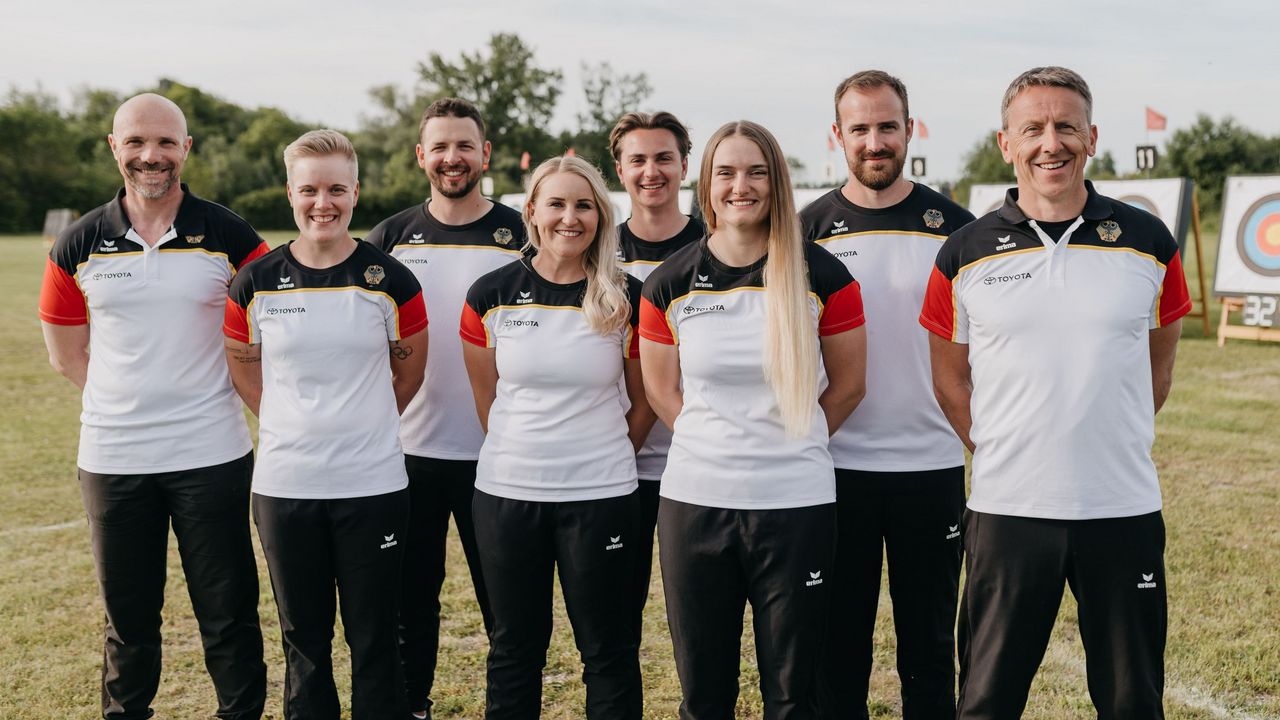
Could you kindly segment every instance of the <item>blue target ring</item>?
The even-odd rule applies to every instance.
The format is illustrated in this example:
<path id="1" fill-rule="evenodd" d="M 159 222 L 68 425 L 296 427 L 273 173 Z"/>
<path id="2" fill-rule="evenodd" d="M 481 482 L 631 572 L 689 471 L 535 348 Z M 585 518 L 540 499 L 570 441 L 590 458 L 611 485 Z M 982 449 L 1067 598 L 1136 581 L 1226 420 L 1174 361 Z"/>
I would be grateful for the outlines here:
<path id="1" fill-rule="evenodd" d="M 1250 270 L 1267 277 L 1280 277 L 1280 192 L 1264 197 L 1256 202 L 1244 213 L 1237 236 L 1237 243 L 1241 259 Z"/>

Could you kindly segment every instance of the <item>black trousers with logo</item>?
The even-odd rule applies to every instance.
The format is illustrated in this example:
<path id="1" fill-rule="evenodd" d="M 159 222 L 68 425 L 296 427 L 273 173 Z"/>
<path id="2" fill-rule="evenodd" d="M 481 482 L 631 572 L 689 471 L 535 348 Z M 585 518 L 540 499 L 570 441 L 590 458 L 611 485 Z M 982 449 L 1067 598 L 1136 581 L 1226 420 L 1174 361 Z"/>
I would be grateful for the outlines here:
<path id="1" fill-rule="evenodd" d="M 405 461 L 409 479 L 410 515 L 403 560 L 399 634 L 401 658 L 404 670 L 409 706 L 414 712 L 429 708 L 438 655 L 441 607 L 439 597 L 445 576 L 447 540 L 450 516 L 455 519 L 486 633 L 492 633 L 492 618 L 476 545 L 472 514 L 476 461 L 437 459 L 406 455 Z"/>
<path id="2" fill-rule="evenodd" d="M 248 522 L 253 457 L 252 452 L 234 461 L 198 469 L 153 474 L 111 475 L 79 471 L 82 498 L 88 519 L 98 578 L 106 611 L 102 682 L 102 709 L 105 719 L 150 718 L 161 672 L 161 628 L 169 528 L 172 523 L 205 655 L 205 663 L 218 697 L 217 717 L 240 720 L 261 718 L 266 693 L 266 675 L 257 609 L 258 579 Z"/>
<path id="3" fill-rule="evenodd" d="M 653 563 L 653 552 L 659 504 L 660 482 L 641 479 L 639 485 L 640 522 L 637 538 L 636 556 L 634 565 L 635 591 L 634 623 L 635 643 L 640 646 L 643 629 L 643 615 L 649 596 Z"/>
<path id="4" fill-rule="evenodd" d="M 597 500 L 566 502 L 537 502 L 502 498 L 477 490 L 474 501 L 476 535 L 494 619 L 487 665 L 487 720 L 538 719 L 541 709 L 542 674 L 552 630 L 553 576 L 558 569 L 567 612 L 584 666 L 583 679 L 586 686 L 586 717 L 590 720 L 639 720 L 642 709 L 642 688 L 637 647 L 631 625 L 633 565 L 639 508 L 637 494 Z"/>
<path id="5" fill-rule="evenodd" d="M 658 518 L 659 552 L 676 667 L 684 695 L 678 712 L 681 720 L 721 720 L 733 718 L 739 687 L 739 661 L 745 602 L 751 603 L 765 720 L 805 720 L 818 717 L 817 677 L 836 533 L 835 504 L 770 510 L 734 510 L 693 505 L 662 498 Z"/>
<path id="6" fill-rule="evenodd" d="M 1077 600 L 1080 636 L 1085 650 L 1088 688 L 1100 720 L 1137 720 L 1163 718 L 1164 652 L 1167 624 L 1166 580 L 1163 563 L 1165 535 L 1161 512 L 1131 517 L 1090 520 L 1048 520 L 965 511 L 964 524 L 967 575 L 958 624 L 960 679 L 958 719 L 1014 719 L 1022 715 L 1032 680 L 1043 657 L 1066 584 Z"/>
<path id="7" fill-rule="evenodd" d="M 838 534 L 829 623 L 822 673 L 824 719 L 868 718 L 867 697 L 872 666 L 873 638 L 880 593 L 883 558 L 887 552 L 889 588 L 892 603 L 904 720 L 953 719 L 955 715 L 955 628 L 962 550 L 960 525 L 965 503 L 965 466 L 937 470 L 912 472 L 874 472 L 836 469 Z"/>
<path id="8" fill-rule="evenodd" d="M 379 495 L 337 499 L 292 499 L 253 494 L 253 514 L 269 569 L 280 622 L 286 665 L 283 712 L 289 720 L 338 720 L 340 708 L 333 676 L 332 651 L 335 617 L 335 587 L 351 658 L 352 720 L 380 720 L 408 716 L 397 634 L 400 567 L 408 513 L 408 489 Z"/>

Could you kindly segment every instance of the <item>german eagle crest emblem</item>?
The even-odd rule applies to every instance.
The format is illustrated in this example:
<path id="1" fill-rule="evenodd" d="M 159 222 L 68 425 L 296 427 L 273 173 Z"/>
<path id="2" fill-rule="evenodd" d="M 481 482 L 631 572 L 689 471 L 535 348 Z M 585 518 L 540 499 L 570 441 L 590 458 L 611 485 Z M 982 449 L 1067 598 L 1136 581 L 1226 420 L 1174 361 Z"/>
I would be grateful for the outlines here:
<path id="1" fill-rule="evenodd" d="M 384 268 L 380 265 L 369 265 L 364 272 L 364 278 L 368 284 L 372 286 L 380 284 L 385 277 Z"/>
<path id="2" fill-rule="evenodd" d="M 1097 232 L 1101 240 L 1108 243 L 1115 243 L 1123 232 L 1118 223 L 1112 220 L 1107 220 L 1100 223 L 1097 227 Z"/>
<path id="3" fill-rule="evenodd" d="M 936 209 L 927 209 L 923 216 L 924 222 L 929 229 L 937 229 L 941 227 L 944 222 L 944 217 L 940 211 Z"/>
<path id="4" fill-rule="evenodd" d="M 494 240 L 498 243 L 505 246 L 510 244 L 514 238 L 513 232 L 508 228 L 502 227 L 495 230 L 493 234 Z"/>

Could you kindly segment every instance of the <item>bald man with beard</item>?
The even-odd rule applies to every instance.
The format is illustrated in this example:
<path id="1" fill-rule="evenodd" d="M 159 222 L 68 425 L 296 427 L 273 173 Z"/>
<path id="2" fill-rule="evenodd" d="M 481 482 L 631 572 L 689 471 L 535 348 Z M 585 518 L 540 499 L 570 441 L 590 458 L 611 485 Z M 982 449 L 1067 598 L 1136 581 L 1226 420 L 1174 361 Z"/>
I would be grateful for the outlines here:
<path id="1" fill-rule="evenodd" d="M 46 265 L 38 311 L 52 366 L 83 392 L 77 469 L 106 616 L 101 698 L 103 718 L 150 718 L 161 669 L 161 623 L 169 527 L 173 527 L 218 704 L 217 718 L 260 719 L 265 697 L 265 670 L 257 610 L 258 579 L 248 526 L 249 493 L 253 463 L 252 446 L 238 397 L 232 387 L 223 353 L 221 327 L 228 284 L 239 269 L 269 249 L 249 224 L 225 208 L 195 196 L 179 179 L 192 144 L 181 108 L 160 95 L 144 94 L 129 99 L 117 109 L 108 141 L 126 185 L 111 201 L 87 213 L 57 238 Z"/>

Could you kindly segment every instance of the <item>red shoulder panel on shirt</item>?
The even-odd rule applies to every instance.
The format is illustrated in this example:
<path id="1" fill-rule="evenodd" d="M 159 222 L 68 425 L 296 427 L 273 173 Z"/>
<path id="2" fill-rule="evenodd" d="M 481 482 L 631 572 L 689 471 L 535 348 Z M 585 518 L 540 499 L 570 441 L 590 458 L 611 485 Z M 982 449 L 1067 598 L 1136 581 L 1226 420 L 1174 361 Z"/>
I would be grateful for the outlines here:
<path id="1" fill-rule="evenodd" d="M 462 339 L 480 347 L 489 347 L 488 334 L 481 317 L 468 303 L 464 303 L 460 320 L 459 332 Z"/>
<path id="2" fill-rule="evenodd" d="M 1193 308 L 1179 253 L 1174 253 L 1167 264 L 1164 278 L 1156 309 L 1158 326 L 1163 327 L 1186 315 Z"/>
<path id="3" fill-rule="evenodd" d="M 674 346 L 675 340 L 665 314 L 646 298 L 641 298 L 639 335 L 651 341 Z"/>
<path id="4" fill-rule="evenodd" d="M 399 305 L 397 314 L 398 328 L 398 334 L 401 339 L 411 336 L 427 327 L 428 321 L 422 291 L 418 290 L 410 299 Z"/>
<path id="5" fill-rule="evenodd" d="M 40 319 L 45 322 L 58 325 L 83 325 L 89 322 L 86 299 L 75 279 L 51 259 L 47 258 L 38 306 Z"/>
<path id="6" fill-rule="evenodd" d="M 855 280 L 828 296 L 820 316 L 818 330 L 820 336 L 835 335 L 861 326 L 866 322 L 859 283 Z"/>
<path id="7" fill-rule="evenodd" d="M 919 322 L 928 330 L 950 341 L 955 340 L 955 309 L 952 282 L 936 266 L 932 272 L 927 287 Z"/>
<path id="8" fill-rule="evenodd" d="M 225 304 L 223 332 L 225 336 L 246 343 L 250 342 L 247 313 L 246 309 L 235 302 L 232 298 L 228 297 Z"/>
<path id="9" fill-rule="evenodd" d="M 254 260 L 270 251 L 270 247 L 264 242 L 260 242 L 258 246 L 241 261 L 237 267 L 237 270 L 241 270 L 247 265 Z"/>

